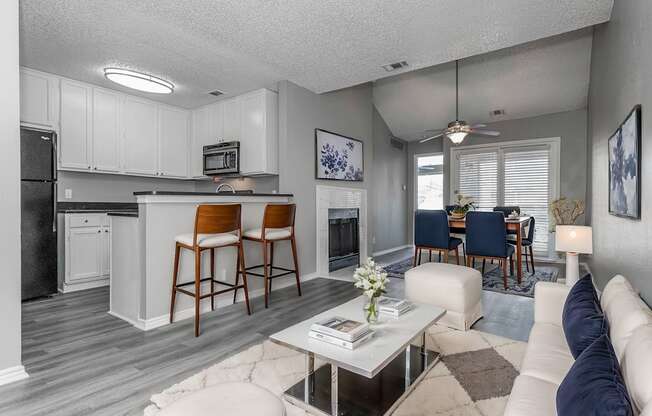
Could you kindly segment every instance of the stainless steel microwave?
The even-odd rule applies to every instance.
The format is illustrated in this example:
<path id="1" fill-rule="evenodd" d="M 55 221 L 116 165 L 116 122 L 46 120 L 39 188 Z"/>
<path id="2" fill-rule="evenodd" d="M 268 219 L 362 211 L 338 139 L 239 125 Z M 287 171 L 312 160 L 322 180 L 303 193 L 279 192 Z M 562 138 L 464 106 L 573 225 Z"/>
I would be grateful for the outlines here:
<path id="1" fill-rule="evenodd" d="M 212 145 L 203 146 L 203 171 L 205 176 L 212 176 L 226 174 L 237 174 L 240 170 L 239 164 L 240 148 L 240 143 L 236 141 L 232 142 L 225 142 Z"/>

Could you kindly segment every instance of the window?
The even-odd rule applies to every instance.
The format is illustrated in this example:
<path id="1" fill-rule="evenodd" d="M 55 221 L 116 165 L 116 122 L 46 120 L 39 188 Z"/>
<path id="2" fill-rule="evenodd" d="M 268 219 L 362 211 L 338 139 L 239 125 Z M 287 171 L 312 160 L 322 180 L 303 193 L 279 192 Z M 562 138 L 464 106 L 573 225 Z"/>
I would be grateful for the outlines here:
<path id="1" fill-rule="evenodd" d="M 443 155 L 439 154 L 437 155 L 419 155 L 415 156 L 416 160 L 416 205 L 417 209 L 428 209 L 432 210 L 439 209 L 443 209 Z"/>
<path id="2" fill-rule="evenodd" d="M 476 202 L 476 209 L 490 211 L 495 206 L 519 206 L 523 214 L 535 217 L 535 239 L 533 247 L 538 256 L 553 257 L 554 250 L 549 230 L 549 202 L 558 197 L 558 181 L 559 139 L 535 139 L 513 142 L 504 142 L 492 145 L 485 145 L 458 147 L 451 150 L 452 169 L 451 180 L 451 202 L 457 193 L 473 197 Z"/>

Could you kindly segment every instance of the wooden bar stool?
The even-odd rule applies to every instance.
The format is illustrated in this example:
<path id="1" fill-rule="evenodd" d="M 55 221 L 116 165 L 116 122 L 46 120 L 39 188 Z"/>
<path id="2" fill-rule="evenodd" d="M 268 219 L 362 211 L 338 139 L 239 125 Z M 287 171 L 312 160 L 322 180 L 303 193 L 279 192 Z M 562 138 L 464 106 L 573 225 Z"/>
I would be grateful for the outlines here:
<path id="1" fill-rule="evenodd" d="M 263 264 L 246 268 L 250 275 L 264 277 L 265 295 L 265 306 L 267 309 L 269 302 L 269 291 L 271 293 L 272 279 L 295 273 L 298 295 L 301 296 L 301 292 L 295 235 L 295 214 L 296 208 L 295 204 L 270 204 L 265 207 L 262 228 L 253 229 L 245 231 L 242 239 L 262 243 L 263 259 Z M 293 257 L 294 270 L 276 266 L 273 265 L 274 261 L 274 243 L 285 240 L 289 240 L 291 245 Z M 263 267 L 263 274 L 251 272 L 249 270 Z M 275 269 L 282 272 L 274 275 Z M 268 244 L 270 248 L 269 257 L 267 248 Z"/>
<path id="2" fill-rule="evenodd" d="M 200 299 L 211 297 L 211 309 L 214 310 L 214 296 L 231 291 L 237 292 L 240 287 L 244 289 L 247 313 L 251 315 L 248 293 L 247 278 L 242 247 L 241 204 L 232 204 L 230 205 L 198 205 L 196 212 L 194 233 L 182 234 L 175 237 L 175 253 L 170 313 L 170 323 L 173 322 L 175 304 L 177 292 L 193 297 L 195 301 L 195 337 L 199 336 L 200 328 Z M 215 279 L 215 249 L 231 246 L 237 247 L 236 279 L 234 284 Z M 180 252 L 182 248 L 194 251 L 195 267 L 195 278 L 193 282 L 178 283 L 178 276 Z M 210 256 L 211 272 L 210 277 L 201 278 L 201 255 L 205 250 L 210 250 Z M 201 294 L 201 283 L 210 280 L 210 293 Z M 215 291 L 215 284 L 227 286 L 227 289 Z M 194 285 L 194 292 L 184 289 L 185 286 Z M 243 278 L 243 284 L 239 285 L 239 277 L 241 273 Z"/>

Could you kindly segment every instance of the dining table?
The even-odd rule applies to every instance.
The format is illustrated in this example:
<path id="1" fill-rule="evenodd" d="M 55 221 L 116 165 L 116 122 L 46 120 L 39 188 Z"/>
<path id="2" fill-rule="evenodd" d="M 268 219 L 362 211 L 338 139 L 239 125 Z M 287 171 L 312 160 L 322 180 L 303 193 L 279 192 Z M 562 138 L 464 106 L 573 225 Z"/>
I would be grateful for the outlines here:
<path id="1" fill-rule="evenodd" d="M 516 245 L 515 249 L 516 253 L 517 279 L 518 284 L 520 284 L 522 279 L 522 239 L 523 231 L 530 221 L 531 217 L 529 216 L 521 216 L 517 217 L 505 217 L 505 227 L 508 234 L 514 234 L 516 237 Z M 454 233 L 463 233 L 466 227 L 465 218 L 460 218 L 449 216 L 449 226 L 451 229 L 455 229 Z"/>

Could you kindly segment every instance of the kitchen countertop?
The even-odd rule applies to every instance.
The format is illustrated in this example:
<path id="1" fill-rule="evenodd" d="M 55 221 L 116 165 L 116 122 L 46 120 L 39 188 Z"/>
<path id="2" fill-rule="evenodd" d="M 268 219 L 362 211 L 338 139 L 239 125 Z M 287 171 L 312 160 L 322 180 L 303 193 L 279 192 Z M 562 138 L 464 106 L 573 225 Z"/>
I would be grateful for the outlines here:
<path id="1" fill-rule="evenodd" d="M 137 196 L 142 195 L 151 195 L 174 196 L 241 196 L 245 196 L 284 197 L 293 197 L 293 194 L 281 193 L 261 193 L 246 191 L 236 191 L 235 193 L 228 191 L 223 191 L 218 193 L 214 192 L 193 192 L 171 191 L 138 191 L 133 194 Z"/>
<path id="2" fill-rule="evenodd" d="M 110 202 L 77 202 L 61 201 L 57 203 L 57 213 L 101 213 L 111 211 L 138 211 L 138 203 Z"/>

